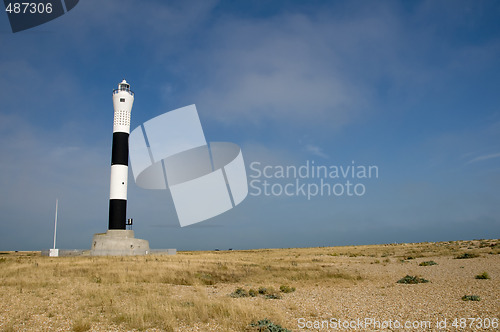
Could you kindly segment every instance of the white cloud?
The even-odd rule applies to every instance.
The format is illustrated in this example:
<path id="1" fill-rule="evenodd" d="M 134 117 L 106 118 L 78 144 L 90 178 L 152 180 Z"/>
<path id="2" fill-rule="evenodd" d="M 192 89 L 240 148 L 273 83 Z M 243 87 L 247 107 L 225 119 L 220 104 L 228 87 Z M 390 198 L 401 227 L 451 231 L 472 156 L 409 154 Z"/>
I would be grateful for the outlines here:
<path id="1" fill-rule="evenodd" d="M 329 127 L 336 128 L 350 122 L 359 115 L 361 109 L 366 103 L 366 99 L 363 95 L 365 86 L 359 82 L 354 81 L 343 71 L 331 40 L 338 37 L 335 31 L 339 26 L 326 22 L 318 22 L 301 15 L 284 15 L 264 21 L 255 20 L 251 21 L 231 20 L 221 23 L 211 32 L 209 40 L 213 42 L 208 49 L 204 49 L 196 54 L 204 65 L 200 69 L 206 77 L 207 84 L 193 96 L 198 103 L 207 105 L 221 121 L 229 121 L 233 118 L 241 118 L 254 122 L 273 120 L 287 124 L 296 122 L 317 123 L 328 121 Z M 338 48 L 342 47 L 342 40 L 338 40 Z"/>
<path id="2" fill-rule="evenodd" d="M 468 160 L 468 164 L 478 162 L 492 159 L 500 157 L 500 151 L 499 153 L 495 153 L 483 155 L 479 156 L 474 158 L 469 161 Z"/>
<path id="3" fill-rule="evenodd" d="M 145 55 L 153 55 L 158 58 L 171 54 L 185 53 L 185 43 L 189 41 L 188 35 L 197 29 L 208 17 L 211 11 L 217 4 L 216 0 L 182 1 L 177 2 L 153 1 L 146 2 L 131 0 L 109 1 L 87 0 L 79 2 L 76 8 L 53 23 L 55 24 L 49 27 L 65 34 L 70 32 L 70 37 L 66 41 L 78 49 L 79 55 L 83 53 L 89 64 L 99 60 L 102 55 L 101 50 L 110 47 L 119 52 L 123 58 L 128 58 L 132 46 L 144 48 Z M 147 63 L 142 64 L 147 67 Z"/>
<path id="4" fill-rule="evenodd" d="M 308 144 L 305 146 L 305 150 L 311 154 L 325 159 L 329 157 L 326 153 L 324 153 L 321 147 L 315 145 L 309 144 Z"/>

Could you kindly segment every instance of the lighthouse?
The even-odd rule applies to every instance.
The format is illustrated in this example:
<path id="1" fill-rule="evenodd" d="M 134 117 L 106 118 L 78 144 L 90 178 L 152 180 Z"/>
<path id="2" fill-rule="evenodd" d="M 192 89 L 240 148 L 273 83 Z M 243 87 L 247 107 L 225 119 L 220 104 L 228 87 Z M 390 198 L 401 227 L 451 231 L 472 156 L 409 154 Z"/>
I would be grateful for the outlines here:
<path id="1" fill-rule="evenodd" d="M 113 131 L 112 148 L 111 165 L 110 188 L 109 215 L 109 224 L 108 229 L 113 230 L 126 230 L 127 189 L 129 149 L 128 141 L 130 132 L 130 124 L 131 112 L 134 100 L 134 93 L 130 90 L 130 85 L 124 79 L 113 92 L 113 104 L 114 112 Z"/>
<path id="2" fill-rule="evenodd" d="M 139 239 L 135 238 L 134 231 L 126 228 L 127 192 L 130 123 L 131 112 L 134 101 L 134 94 L 130 88 L 130 84 L 124 79 L 113 92 L 113 106 L 114 110 L 113 131 L 111 158 L 110 192 L 109 201 L 109 210 L 108 229 L 106 233 L 98 233 L 94 234 L 91 246 L 90 255 L 95 256 L 110 256 L 143 255 L 149 254 L 150 249 L 148 240 Z"/>

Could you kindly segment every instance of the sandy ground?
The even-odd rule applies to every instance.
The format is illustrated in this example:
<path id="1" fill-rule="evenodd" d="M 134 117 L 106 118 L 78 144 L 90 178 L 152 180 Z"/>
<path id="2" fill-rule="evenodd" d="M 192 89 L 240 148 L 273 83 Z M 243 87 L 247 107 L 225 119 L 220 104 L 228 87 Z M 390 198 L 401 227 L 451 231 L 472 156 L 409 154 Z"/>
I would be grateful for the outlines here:
<path id="1" fill-rule="evenodd" d="M 284 295 L 282 299 L 272 301 L 259 298 L 244 298 L 231 300 L 254 302 L 257 306 L 263 302 L 270 303 L 286 313 L 286 327 L 295 331 L 305 330 L 318 331 L 386 331 L 394 330 L 407 331 L 500 331 L 500 327 L 495 329 L 489 323 L 500 322 L 500 255 L 490 255 L 484 257 L 460 260 L 449 257 L 427 257 L 404 262 L 374 263 L 375 259 L 363 257 L 338 257 L 333 264 L 338 267 L 361 275 L 363 279 L 359 281 L 348 281 L 326 285 L 309 285 L 305 283 L 299 284 L 295 292 Z M 226 296 L 234 290 L 235 285 L 224 285 L 207 289 L 211 297 Z M 395 282 L 408 274 L 421 276 L 431 282 L 421 284 L 400 284 Z M 474 278 L 480 271 L 487 271 L 492 278 L 488 280 L 479 280 Z M 480 295 L 480 301 L 464 301 L 460 298 L 465 295 Z M 429 266 L 418 266 L 420 262 L 434 260 L 439 265 Z M 204 331 L 205 326 L 198 326 L 185 331 Z"/>
<path id="2" fill-rule="evenodd" d="M 464 261 L 450 258 L 428 257 L 424 260 L 433 260 L 439 265 L 423 267 L 417 265 L 424 259 L 417 259 L 401 264 L 390 263 L 386 265 L 368 263 L 369 259 L 361 259 L 345 258 L 339 259 L 341 265 L 347 265 L 348 269 L 359 272 L 364 279 L 353 283 L 347 282 L 342 285 L 300 288 L 284 300 L 284 307 L 297 309 L 287 311 L 287 326 L 300 330 L 300 319 L 312 322 L 335 319 L 350 322 L 354 321 L 371 322 L 375 325 L 352 325 L 345 330 L 354 330 L 353 326 L 360 330 L 377 330 L 376 322 L 382 323 L 380 330 L 396 319 L 403 327 L 406 322 L 410 322 L 412 327 L 423 321 L 430 322 L 428 328 L 420 327 L 414 330 L 437 330 L 435 322 L 446 320 L 449 329 L 453 330 L 451 325 L 455 319 L 465 318 L 500 319 L 500 284 L 496 276 L 500 276 L 500 256 L 495 256 Z M 429 283 L 412 285 L 400 284 L 395 282 L 407 274 L 420 276 L 431 281 Z M 496 277 L 492 280 L 477 280 L 473 278 L 479 271 L 487 271 Z M 464 301 L 460 298 L 466 294 L 480 295 L 481 301 L 477 302 Z M 327 328 L 319 330 L 335 330 L 333 323 Z M 395 322 L 393 326 L 398 327 Z"/>
<path id="3" fill-rule="evenodd" d="M 498 331 L 500 316 L 500 254 L 481 253 L 480 257 L 469 259 L 457 259 L 451 255 L 434 254 L 430 252 L 417 258 L 406 259 L 396 256 L 364 255 L 353 257 L 346 255 L 316 255 L 313 263 L 324 269 L 343 271 L 349 278 L 332 278 L 331 283 L 327 281 L 311 282 L 304 278 L 290 283 L 297 290 L 283 295 L 281 299 L 266 299 L 262 296 L 235 298 L 228 296 L 238 287 L 258 289 L 262 282 L 249 281 L 198 286 L 194 291 L 193 286 L 169 285 L 168 289 L 173 299 L 189 298 L 195 292 L 203 292 L 210 302 L 220 300 L 230 304 L 266 309 L 270 312 L 279 313 L 282 318 L 280 324 L 293 331 Z M 68 305 L 79 305 L 72 302 L 70 289 L 67 296 L 51 297 L 50 289 L 43 291 L 20 291 L 2 283 L 0 309 L 0 329 L 4 331 L 86 331 L 126 331 L 131 329 L 115 323 L 104 323 L 106 312 L 102 311 L 103 320 L 78 328 L 75 324 L 75 318 L 64 315 Z M 196 322 L 188 326 L 180 321 L 177 331 L 238 331 L 230 328 L 219 326 L 218 322 L 212 319 L 207 322 Z M 413 284 L 400 284 L 395 282 L 407 275 L 415 275 L 428 279 L 429 283 Z M 463 295 L 478 295 L 481 301 L 462 301 Z M 481 280 L 474 277 L 486 270 L 491 277 L 487 280 Z M 435 261 L 438 265 L 428 266 L 418 266 L 422 261 Z M 48 314 L 37 305 L 53 308 Z M 162 331 L 151 327 L 148 331 Z M 43 303 L 39 302 L 42 297 L 47 300 Z M 290 255 L 283 250 L 283 256 Z"/>

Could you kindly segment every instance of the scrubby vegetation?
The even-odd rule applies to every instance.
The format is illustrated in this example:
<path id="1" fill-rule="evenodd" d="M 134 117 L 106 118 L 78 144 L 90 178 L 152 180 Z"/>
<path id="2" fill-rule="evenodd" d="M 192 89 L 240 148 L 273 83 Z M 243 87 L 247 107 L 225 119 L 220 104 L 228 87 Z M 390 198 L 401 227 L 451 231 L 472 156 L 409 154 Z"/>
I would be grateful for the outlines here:
<path id="1" fill-rule="evenodd" d="M 255 297 L 260 295 L 267 299 L 281 299 L 281 294 L 273 289 L 275 288 L 269 287 L 270 288 L 263 287 L 259 287 L 258 291 L 251 289 L 247 292 L 244 288 L 238 287 L 235 291 L 230 294 L 230 297 L 236 298 L 247 297 Z M 291 287 L 287 285 L 280 285 L 280 292 L 283 293 L 290 293 L 295 291 L 295 287 Z"/>
<path id="2" fill-rule="evenodd" d="M 437 265 L 437 263 L 433 261 L 426 261 L 422 262 L 418 265 L 421 266 L 428 266 Z"/>
<path id="3" fill-rule="evenodd" d="M 429 281 L 423 278 L 415 276 L 406 275 L 405 277 L 397 281 L 397 283 L 408 284 L 409 284 L 428 283 Z"/>
<path id="4" fill-rule="evenodd" d="M 254 328 L 255 328 L 255 331 L 268 332 L 292 332 L 292 331 L 282 327 L 280 325 L 274 324 L 274 323 L 267 319 L 262 319 L 264 320 L 260 320 L 257 322 L 253 322 L 249 325 Z"/>
<path id="5" fill-rule="evenodd" d="M 280 291 L 284 293 L 290 293 L 295 291 L 295 287 L 291 287 L 287 285 L 281 285 L 280 287 Z"/>
<path id="6" fill-rule="evenodd" d="M 456 259 L 469 259 L 479 257 L 479 255 L 475 253 L 463 253 L 463 254 L 456 257 Z"/>
<path id="7" fill-rule="evenodd" d="M 242 288 L 237 288 L 234 292 L 229 295 L 234 298 L 245 297 L 249 296 L 249 294 Z"/>
<path id="8" fill-rule="evenodd" d="M 476 295 L 464 295 L 462 298 L 463 301 L 480 301 L 480 297 Z"/>
<path id="9" fill-rule="evenodd" d="M 490 277 L 488 273 L 486 272 L 484 272 L 480 274 L 475 276 L 475 279 L 490 279 Z"/>

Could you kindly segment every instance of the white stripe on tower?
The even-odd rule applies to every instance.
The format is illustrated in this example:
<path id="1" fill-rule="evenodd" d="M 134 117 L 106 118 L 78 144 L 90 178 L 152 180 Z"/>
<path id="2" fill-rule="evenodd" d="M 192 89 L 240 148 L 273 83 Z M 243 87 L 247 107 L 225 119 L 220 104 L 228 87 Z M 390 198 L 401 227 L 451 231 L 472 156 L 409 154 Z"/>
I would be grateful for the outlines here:
<path id="1" fill-rule="evenodd" d="M 134 93 L 130 90 L 130 86 L 124 79 L 113 92 L 114 121 L 111 166 L 110 195 L 109 218 L 109 229 L 126 229 L 127 184 L 128 176 L 128 153 L 129 155 L 128 141 L 130 130 L 130 119 L 131 111 L 134 100 Z"/>

